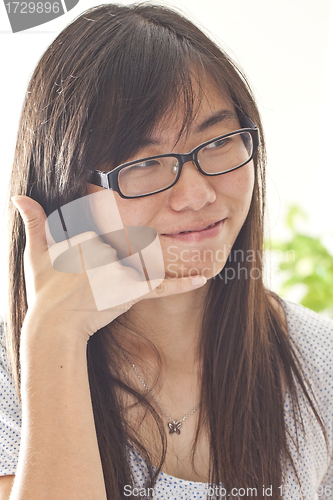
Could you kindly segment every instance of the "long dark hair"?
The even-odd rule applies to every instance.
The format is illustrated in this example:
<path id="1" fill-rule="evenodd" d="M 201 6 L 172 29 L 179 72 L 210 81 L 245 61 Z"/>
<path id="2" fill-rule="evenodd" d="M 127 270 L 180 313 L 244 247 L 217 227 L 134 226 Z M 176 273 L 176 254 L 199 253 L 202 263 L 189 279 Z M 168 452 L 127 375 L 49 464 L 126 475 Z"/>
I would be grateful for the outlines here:
<path id="1" fill-rule="evenodd" d="M 198 93 L 207 77 L 232 101 L 238 113 L 247 115 L 260 128 L 261 144 L 255 156 L 255 185 L 249 213 L 230 253 L 253 251 L 256 259 L 246 259 L 241 263 L 246 272 L 239 273 L 237 259 L 229 257 L 224 269 L 210 284 L 204 311 L 200 349 L 202 359 L 201 398 L 196 437 L 192 450 L 193 459 L 201 430 L 208 429 L 210 449 L 210 481 L 218 485 L 221 481 L 229 492 L 233 487 L 257 487 L 259 498 L 263 498 L 262 485 L 271 485 L 275 496 L 284 478 L 280 459 L 293 461 L 288 448 L 284 414 L 284 381 L 293 401 L 295 418 L 301 417 L 296 388 L 298 382 L 326 436 L 322 422 L 315 408 L 314 396 L 304 383 L 305 377 L 288 335 L 286 320 L 272 303 L 272 293 L 265 289 L 262 278 L 262 260 L 265 202 L 265 146 L 259 113 L 245 76 L 226 54 L 189 21 L 170 9 L 146 4 L 120 6 L 107 4 L 90 9 L 75 20 L 58 36 L 42 57 L 31 79 L 23 108 L 13 169 L 10 195 L 23 194 L 37 200 L 48 215 L 59 206 L 85 195 L 90 170 L 106 164 L 111 168 L 133 156 L 153 129 L 173 106 L 181 103 L 185 118 L 180 134 L 186 131 L 195 113 L 194 85 Z M 133 388 L 122 376 L 119 364 L 119 353 L 111 332 L 122 322 L 122 318 L 91 336 L 88 344 L 88 370 L 95 421 L 108 499 L 124 498 L 124 486 L 134 484 L 128 459 L 128 443 L 134 444 L 148 464 L 149 477 L 146 487 L 152 487 L 163 465 L 166 451 L 166 437 L 161 418 L 147 395 Z M 22 220 L 12 206 L 10 210 L 11 224 L 10 274 L 10 309 L 8 319 L 8 343 L 13 355 L 14 375 L 19 391 L 20 385 L 19 346 L 21 328 L 27 309 L 23 264 L 25 238 Z M 154 469 L 147 449 L 127 424 L 119 390 L 127 393 L 154 418 L 161 441 L 160 465 Z M 235 271 L 235 279 L 225 280 L 226 269 Z"/>

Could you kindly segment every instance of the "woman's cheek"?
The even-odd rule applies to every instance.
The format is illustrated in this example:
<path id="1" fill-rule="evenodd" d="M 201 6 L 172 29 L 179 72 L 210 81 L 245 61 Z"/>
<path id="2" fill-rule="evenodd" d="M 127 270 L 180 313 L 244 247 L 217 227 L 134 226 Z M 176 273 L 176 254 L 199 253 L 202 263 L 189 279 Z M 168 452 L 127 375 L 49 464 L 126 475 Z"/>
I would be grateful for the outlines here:
<path id="1" fill-rule="evenodd" d="M 152 227 L 152 221 L 159 208 L 157 201 L 154 196 L 146 197 L 135 199 L 124 199 L 119 196 L 118 193 L 115 193 L 115 198 L 120 215 L 124 226 L 147 226 Z"/>
<path id="2" fill-rule="evenodd" d="M 232 213 L 233 211 L 246 216 L 250 207 L 254 186 L 254 167 L 253 162 L 251 162 L 243 167 L 221 176 L 220 181 L 220 187 L 219 191 L 221 196 L 225 197 L 225 199 L 230 200 L 231 206 L 229 207 Z"/>

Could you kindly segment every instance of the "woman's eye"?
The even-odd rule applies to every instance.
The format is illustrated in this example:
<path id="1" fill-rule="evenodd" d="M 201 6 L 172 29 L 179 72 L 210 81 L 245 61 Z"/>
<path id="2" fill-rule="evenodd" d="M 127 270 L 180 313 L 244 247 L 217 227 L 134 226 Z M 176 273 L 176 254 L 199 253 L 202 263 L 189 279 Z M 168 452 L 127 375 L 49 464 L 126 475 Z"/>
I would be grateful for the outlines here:
<path id="1" fill-rule="evenodd" d="M 223 138 L 225 139 L 220 139 L 206 146 L 207 149 L 221 148 L 225 146 L 227 143 L 229 139 L 227 138 Z"/>
<path id="2" fill-rule="evenodd" d="M 146 160 L 148 161 L 141 162 L 137 164 L 133 165 L 133 167 L 140 167 L 138 168 L 150 167 L 159 166 L 159 162 L 156 160 Z"/>

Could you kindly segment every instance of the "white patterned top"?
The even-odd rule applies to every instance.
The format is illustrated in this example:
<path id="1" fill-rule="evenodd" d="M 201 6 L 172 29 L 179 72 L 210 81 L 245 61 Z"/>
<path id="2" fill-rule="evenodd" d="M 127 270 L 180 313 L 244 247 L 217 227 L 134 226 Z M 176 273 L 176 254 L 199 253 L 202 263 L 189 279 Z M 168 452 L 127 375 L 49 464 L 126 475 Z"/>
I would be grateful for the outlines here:
<path id="1" fill-rule="evenodd" d="M 319 410 L 325 426 L 329 442 L 329 453 L 327 453 L 326 444 L 318 423 L 312 413 L 308 408 L 308 404 L 300 393 L 300 404 L 305 427 L 305 436 L 298 427 L 300 448 L 298 456 L 293 440 L 296 435 L 296 430 L 293 421 L 288 390 L 285 401 L 285 419 L 290 435 L 288 440 L 291 452 L 297 468 L 305 500 L 309 500 L 333 498 L 333 321 L 297 304 L 284 300 L 283 304 L 287 317 L 289 333 L 301 351 L 300 361 L 314 392 Z M 9 371 L 4 344 L 1 333 L 0 380 L 0 475 L 15 474 L 19 454 L 21 422 L 21 409 Z M 156 500 L 178 500 L 187 499 L 194 500 L 223 497 L 223 487 L 212 489 L 209 484 L 179 479 L 162 472 L 159 475 L 153 491 L 144 490 L 144 485 L 147 478 L 147 466 L 137 451 L 129 443 L 128 450 L 136 489 L 129 485 L 125 487 L 124 497 L 132 495 L 142 498 L 152 495 Z M 284 486 L 277 493 L 284 499 L 296 499 L 301 497 L 297 480 L 290 463 L 285 463 L 286 477 Z M 255 491 L 249 492 L 238 490 L 236 496 L 249 498 L 257 496 Z M 271 496 L 269 489 L 270 485 L 265 485 L 267 496 Z"/>

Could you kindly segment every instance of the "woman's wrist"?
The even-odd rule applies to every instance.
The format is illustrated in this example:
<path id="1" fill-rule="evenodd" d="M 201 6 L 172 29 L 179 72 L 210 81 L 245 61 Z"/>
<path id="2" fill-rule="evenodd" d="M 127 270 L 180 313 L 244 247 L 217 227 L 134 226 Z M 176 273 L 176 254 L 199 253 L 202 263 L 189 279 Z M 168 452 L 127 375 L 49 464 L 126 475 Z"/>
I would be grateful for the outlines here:
<path id="1" fill-rule="evenodd" d="M 24 321 L 21 333 L 21 343 L 45 343 L 58 341 L 79 346 L 86 347 L 88 341 L 90 336 L 80 324 L 76 323 L 68 312 L 51 308 L 48 311 L 47 307 L 40 307 L 36 306 L 28 311 Z"/>

